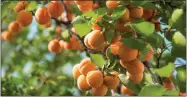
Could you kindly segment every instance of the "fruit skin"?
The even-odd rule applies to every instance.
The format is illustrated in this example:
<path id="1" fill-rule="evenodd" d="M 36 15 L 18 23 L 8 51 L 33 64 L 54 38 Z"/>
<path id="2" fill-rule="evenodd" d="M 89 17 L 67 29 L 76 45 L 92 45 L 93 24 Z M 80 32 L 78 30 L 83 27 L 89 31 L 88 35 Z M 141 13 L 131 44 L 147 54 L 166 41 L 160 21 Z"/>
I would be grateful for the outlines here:
<path id="1" fill-rule="evenodd" d="M 80 73 L 84 75 L 84 76 L 88 75 L 86 74 L 91 71 L 96 69 L 96 65 L 93 63 L 87 58 L 85 59 L 84 59 L 80 62 L 79 69 Z"/>
<path id="2" fill-rule="evenodd" d="M 97 24 L 93 24 L 92 26 L 92 30 L 101 30 L 102 28 Z"/>
<path id="3" fill-rule="evenodd" d="M 129 63 L 122 60 L 120 60 L 120 63 L 123 68 L 126 68 L 126 65 Z"/>
<path id="4" fill-rule="evenodd" d="M 148 52 L 144 58 L 144 59 L 142 60 L 147 61 L 151 59 L 151 56 L 152 58 L 154 54 L 153 51 L 154 53 L 152 46 L 150 44 L 150 48 Z"/>
<path id="5" fill-rule="evenodd" d="M 130 16 L 130 13 L 128 8 L 126 8 L 126 10 L 124 14 L 121 18 L 124 22 L 128 21 Z"/>
<path id="6" fill-rule="evenodd" d="M 20 22 L 14 21 L 10 23 L 8 27 L 8 30 L 11 32 L 19 33 L 21 31 L 21 27 L 19 23 Z"/>
<path id="7" fill-rule="evenodd" d="M 45 24 L 49 22 L 50 21 L 50 17 L 48 13 L 47 8 L 43 7 L 42 8 L 38 8 L 35 13 L 35 17 L 36 19 L 39 24 Z"/>
<path id="8" fill-rule="evenodd" d="M 11 40 L 13 38 L 13 34 L 12 33 L 8 31 L 5 31 L 1 33 L 1 36 L 3 40 Z"/>
<path id="9" fill-rule="evenodd" d="M 119 52 L 120 46 L 124 43 L 118 42 L 115 43 L 110 45 L 110 47 L 112 51 L 113 54 L 118 55 L 119 55 Z"/>
<path id="10" fill-rule="evenodd" d="M 32 22 L 33 16 L 32 18 L 32 14 L 33 13 L 23 10 L 19 12 L 17 16 L 17 20 L 20 24 L 21 26 L 25 27 L 31 24 Z"/>
<path id="11" fill-rule="evenodd" d="M 129 48 L 123 44 L 123 45 L 120 46 L 119 53 L 120 59 L 127 62 L 130 61 L 134 60 L 138 55 L 138 50 Z"/>
<path id="12" fill-rule="evenodd" d="M 133 92 L 123 85 L 122 84 L 121 88 L 120 92 L 121 90 L 121 94 L 126 95 L 126 94 L 130 96 L 134 93 Z"/>
<path id="13" fill-rule="evenodd" d="M 128 63 L 126 66 L 127 71 L 131 74 L 135 74 L 133 75 L 143 73 L 144 69 L 144 66 L 142 62 L 137 59 L 134 60 L 129 62 Z"/>
<path id="14" fill-rule="evenodd" d="M 79 10 L 83 12 L 84 13 L 92 10 L 92 5 L 94 4 L 90 4 L 90 3 L 86 5 L 78 5 Z"/>
<path id="15" fill-rule="evenodd" d="M 105 96 L 107 93 L 108 89 L 106 85 L 104 84 L 100 85 L 102 86 L 96 88 L 92 88 L 91 92 L 92 90 L 92 95 L 95 96 Z"/>
<path id="16" fill-rule="evenodd" d="M 48 45 L 48 49 L 50 52 L 59 53 L 61 52 L 61 49 L 59 41 L 60 40 L 54 39 L 50 41 Z"/>
<path id="17" fill-rule="evenodd" d="M 77 79 L 81 74 L 79 71 L 79 64 L 78 64 L 74 65 L 74 66 L 72 70 L 72 73 L 74 78 Z"/>
<path id="18" fill-rule="evenodd" d="M 51 1 L 48 5 L 48 11 L 49 15 L 53 18 L 58 18 L 62 13 L 64 11 L 62 2 L 58 1 Z"/>
<path id="19" fill-rule="evenodd" d="M 145 20 L 149 20 L 153 15 L 154 11 L 151 9 L 143 9 L 143 16 L 142 16 Z"/>
<path id="20" fill-rule="evenodd" d="M 91 32 L 89 37 L 88 40 L 88 45 L 89 43 L 91 47 L 95 49 L 101 49 L 99 48 L 103 49 L 105 46 L 105 38 L 103 34 L 102 35 L 101 31 L 97 30 L 95 30 Z"/>
<path id="21" fill-rule="evenodd" d="M 19 12 L 22 10 L 23 10 L 28 6 L 28 2 L 26 1 L 19 1 L 16 6 L 15 6 L 13 10 L 18 13 Z"/>
<path id="22" fill-rule="evenodd" d="M 84 44 L 87 46 L 85 47 L 92 48 L 88 42 L 88 39 L 90 35 L 90 33 L 86 35 L 84 39 Z"/>
<path id="23" fill-rule="evenodd" d="M 95 88 L 100 87 L 103 83 L 103 75 L 101 71 L 97 70 L 92 70 L 94 71 L 91 71 L 87 74 L 86 79 L 86 80 L 89 85 L 90 86 Z"/>
<path id="24" fill-rule="evenodd" d="M 117 21 L 115 25 L 116 32 L 117 31 L 118 31 L 122 33 L 126 32 L 127 31 L 133 32 L 132 28 L 128 25 L 125 26 L 125 22 L 121 19 Z"/>
<path id="25" fill-rule="evenodd" d="M 116 8 L 119 4 L 118 5 L 118 1 L 115 1 L 109 0 L 107 1 L 106 2 L 106 6 L 110 9 Z"/>
<path id="26" fill-rule="evenodd" d="M 131 7 L 130 9 L 129 7 L 130 14 L 130 18 L 141 18 L 143 15 L 143 8 L 141 7 Z"/>
<path id="27" fill-rule="evenodd" d="M 119 84 L 118 73 L 117 72 L 113 72 L 112 75 L 108 76 L 105 76 L 104 79 L 104 84 L 110 89 L 115 89 L 118 85 Z"/>
<path id="28" fill-rule="evenodd" d="M 142 81 L 143 77 L 143 73 L 133 75 L 133 74 L 128 73 L 129 78 L 131 79 L 134 84 L 138 84 Z"/>
<path id="29" fill-rule="evenodd" d="M 74 2 L 78 5 L 84 6 L 85 5 L 93 5 L 93 1 L 80 0 L 74 0 Z"/>
<path id="30" fill-rule="evenodd" d="M 82 91 L 86 91 L 91 89 L 91 88 L 86 81 L 86 77 L 84 75 L 80 75 L 77 80 L 77 84 L 78 88 Z"/>
<path id="31" fill-rule="evenodd" d="M 51 21 L 47 21 L 49 22 L 45 24 L 44 25 L 45 28 L 49 28 L 51 25 Z"/>

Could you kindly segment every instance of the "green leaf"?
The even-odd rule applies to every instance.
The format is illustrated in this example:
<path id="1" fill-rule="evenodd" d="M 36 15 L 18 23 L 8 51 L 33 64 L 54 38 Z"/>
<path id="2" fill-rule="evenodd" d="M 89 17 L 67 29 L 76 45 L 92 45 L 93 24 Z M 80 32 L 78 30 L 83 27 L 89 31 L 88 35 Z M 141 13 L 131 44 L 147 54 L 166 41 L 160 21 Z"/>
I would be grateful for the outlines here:
<path id="1" fill-rule="evenodd" d="M 139 96 L 162 96 L 165 90 L 163 86 L 158 84 L 148 84 L 142 88 L 139 94 Z"/>
<path id="2" fill-rule="evenodd" d="M 91 30 L 92 25 L 91 24 L 90 25 L 88 21 L 84 20 L 84 18 L 80 16 L 78 16 L 74 19 L 73 20 L 72 22 L 74 27 L 77 32 L 81 37 L 89 33 Z"/>
<path id="3" fill-rule="evenodd" d="M 186 40 L 184 36 L 179 32 L 175 32 L 174 36 L 173 34 L 172 43 L 172 48 L 171 52 L 172 56 L 180 57 L 184 59 L 186 59 Z"/>
<path id="4" fill-rule="evenodd" d="M 93 62 L 98 66 L 101 67 L 105 64 L 105 61 L 102 55 L 98 54 L 90 54 L 91 60 Z"/>
<path id="5" fill-rule="evenodd" d="M 176 76 L 177 85 L 178 85 L 180 91 L 182 92 L 186 92 L 186 65 L 182 65 L 184 66 L 180 66 L 176 68 L 177 73 Z"/>
<path id="6" fill-rule="evenodd" d="M 112 30 L 113 31 L 109 30 L 111 31 L 107 31 L 107 33 L 105 33 L 107 42 L 110 43 L 113 38 L 115 34 L 116 33 Z"/>
<path id="7" fill-rule="evenodd" d="M 152 9 L 157 10 L 157 7 L 155 6 L 156 5 L 150 2 L 148 2 L 146 3 L 141 7 L 148 9 Z"/>
<path id="8" fill-rule="evenodd" d="M 166 90 L 163 95 L 170 96 L 178 96 L 179 95 L 179 91 L 177 90 Z"/>
<path id="9" fill-rule="evenodd" d="M 66 31 L 62 32 L 62 36 L 64 40 L 69 41 L 69 39 L 70 35 L 68 30 L 64 30 Z"/>
<path id="10" fill-rule="evenodd" d="M 146 43 L 142 40 L 134 38 L 125 38 L 121 39 L 121 42 L 125 44 L 127 47 L 140 50 L 146 47 Z"/>
<path id="11" fill-rule="evenodd" d="M 123 16 L 126 10 L 125 11 L 125 7 L 118 7 L 114 9 L 114 11 L 111 16 L 112 16 L 112 19 L 115 20 L 119 19 L 122 15 Z"/>
<path id="12" fill-rule="evenodd" d="M 140 57 L 137 59 L 143 60 L 147 54 L 150 49 L 150 45 L 147 44 L 144 48 L 139 51 Z"/>
<path id="13" fill-rule="evenodd" d="M 9 11 L 7 7 L 9 4 L 9 2 L 4 2 L 2 6 L 1 4 L 2 11 L 1 9 L 2 13 L 1 14 L 2 17 L 0 18 L 3 18 L 7 15 Z"/>
<path id="14" fill-rule="evenodd" d="M 119 74 L 118 76 L 123 85 L 125 85 L 128 89 L 132 90 L 135 94 L 138 94 L 140 92 L 140 88 L 139 88 L 138 84 L 136 84 L 132 83 L 132 82 L 129 78 L 129 77 L 123 74 Z"/>
<path id="15" fill-rule="evenodd" d="M 148 36 L 149 35 L 153 34 L 154 30 L 155 32 L 155 28 L 154 24 L 146 21 L 142 22 L 141 22 L 134 24 L 130 24 L 131 28 L 137 32 L 138 33 L 142 35 Z"/>
<path id="16" fill-rule="evenodd" d="M 30 3 L 29 3 L 28 7 L 25 9 L 28 11 L 32 11 L 36 9 L 37 7 L 37 2 L 33 1 Z"/>
<path id="17" fill-rule="evenodd" d="M 169 64 L 161 68 L 155 69 L 154 70 L 159 76 L 164 77 L 169 77 L 175 68 L 175 65 L 173 63 L 169 63 Z"/>

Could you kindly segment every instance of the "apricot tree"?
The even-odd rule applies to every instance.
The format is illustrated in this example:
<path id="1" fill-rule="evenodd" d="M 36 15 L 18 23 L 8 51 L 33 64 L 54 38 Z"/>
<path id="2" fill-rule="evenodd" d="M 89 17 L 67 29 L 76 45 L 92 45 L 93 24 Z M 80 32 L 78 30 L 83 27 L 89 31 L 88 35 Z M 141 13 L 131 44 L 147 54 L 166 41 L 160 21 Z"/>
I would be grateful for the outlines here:
<path id="1" fill-rule="evenodd" d="M 179 65 L 175 63 L 177 60 L 186 59 L 186 22 L 186 0 L 162 0 L 158 1 L 152 0 L 126 0 L 120 1 L 116 0 L 70 0 L 50 1 L 44 0 L 42 1 L 11 1 L 2 3 L 2 29 L 1 38 L 5 44 L 7 42 L 17 45 L 15 52 L 12 56 L 17 58 L 10 62 L 3 61 L 3 67 L 7 73 L 8 72 L 14 73 L 14 65 L 9 65 L 9 64 L 26 64 L 27 61 L 33 63 L 35 67 L 30 76 L 27 76 L 25 80 L 21 83 L 26 83 L 18 86 L 22 88 L 17 89 L 14 87 L 18 87 L 16 81 L 11 90 L 8 86 L 15 80 L 12 80 L 8 73 L 3 78 L 3 86 L 2 91 L 3 95 L 78 95 L 73 93 L 73 86 L 79 89 L 80 95 L 107 96 L 111 95 L 148 96 L 177 96 L 186 94 L 186 62 Z M 62 78 L 60 70 L 62 64 L 67 64 L 69 61 L 73 64 L 71 77 L 65 74 Z M 27 36 L 27 31 L 30 26 L 30 32 L 33 31 L 32 25 L 36 25 L 38 32 L 33 39 L 24 38 Z M 46 55 L 46 52 L 51 54 L 55 58 L 51 61 L 47 58 L 41 59 L 41 57 Z M 69 91 L 64 89 L 65 93 L 61 93 L 62 87 L 71 87 Z M 18 68 L 20 75 L 22 75 L 21 70 L 24 70 L 23 66 Z M 26 80 L 28 78 L 33 78 L 35 83 Z M 34 85 L 38 83 L 35 79 L 39 79 L 41 84 Z M 7 55 L 3 55 L 5 61 Z M 39 65 L 41 64 L 48 64 L 47 66 Z M 9 93 L 13 88 L 14 92 Z M 83 58 L 81 54 L 86 54 Z M 64 85 L 64 81 L 69 84 Z M 6 64 L 9 66 L 7 70 Z M 21 79 L 25 79 L 23 75 Z M 14 60 L 20 61 L 17 63 Z M 35 92 L 40 89 L 40 92 Z M 18 59 L 22 54 L 24 55 Z"/>

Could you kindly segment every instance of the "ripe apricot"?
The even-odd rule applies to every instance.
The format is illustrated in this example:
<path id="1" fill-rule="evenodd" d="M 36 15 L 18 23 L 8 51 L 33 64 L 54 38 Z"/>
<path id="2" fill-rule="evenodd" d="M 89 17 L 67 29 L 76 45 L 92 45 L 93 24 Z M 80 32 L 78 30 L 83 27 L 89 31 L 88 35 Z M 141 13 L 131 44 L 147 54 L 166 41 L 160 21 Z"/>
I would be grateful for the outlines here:
<path id="1" fill-rule="evenodd" d="M 124 43 L 118 42 L 115 43 L 110 45 L 110 47 L 112 51 L 113 54 L 119 55 L 119 52 L 120 46 Z"/>
<path id="2" fill-rule="evenodd" d="M 164 87 L 168 90 L 172 90 L 173 88 L 172 83 L 170 82 L 163 82 Z"/>
<path id="3" fill-rule="evenodd" d="M 143 9 L 143 16 L 142 17 L 146 20 L 150 19 L 153 15 L 153 12 L 155 12 L 151 9 Z"/>
<path id="4" fill-rule="evenodd" d="M 85 47 L 92 48 L 88 42 L 88 40 L 90 33 L 86 35 L 84 39 L 84 44 L 87 46 Z"/>
<path id="5" fill-rule="evenodd" d="M 15 6 L 13 10 L 18 13 L 19 12 L 22 10 L 23 10 L 28 6 L 28 2 L 26 1 L 19 1 L 16 6 Z"/>
<path id="6" fill-rule="evenodd" d="M 121 21 L 123 20 L 118 20 L 115 25 L 116 31 L 118 31 L 122 33 L 126 32 L 127 31 L 133 32 L 131 31 L 133 31 L 129 25 L 126 25 L 125 27 L 125 22 Z"/>
<path id="7" fill-rule="evenodd" d="M 61 33 L 63 31 L 61 26 L 56 26 L 55 30 L 54 31 L 58 33 Z"/>
<path id="8" fill-rule="evenodd" d="M 44 23 L 44 27 L 47 28 L 51 26 L 51 21 L 48 21 L 45 25 Z"/>
<path id="9" fill-rule="evenodd" d="M 179 96 L 186 96 L 186 93 L 179 92 Z"/>
<path id="10" fill-rule="evenodd" d="M 36 19 L 39 24 L 45 24 L 50 21 L 50 17 L 48 13 L 47 8 L 43 7 L 42 8 L 38 8 L 35 13 L 35 17 Z"/>
<path id="11" fill-rule="evenodd" d="M 32 18 L 32 14 L 33 13 L 23 10 L 19 12 L 17 16 L 17 20 L 20 24 L 21 26 L 25 27 L 31 24 L 32 22 L 33 16 Z"/>
<path id="12" fill-rule="evenodd" d="M 142 62 L 137 59 L 134 60 L 129 62 L 128 63 L 126 66 L 127 71 L 131 74 L 135 74 L 133 75 L 138 74 L 139 74 L 143 72 L 144 70 L 144 66 Z"/>
<path id="13" fill-rule="evenodd" d="M 79 71 L 79 64 L 78 64 L 74 65 L 74 66 L 72 70 L 72 73 L 74 78 L 77 79 L 81 74 Z"/>
<path id="14" fill-rule="evenodd" d="M 127 9 L 126 7 L 124 15 L 120 18 L 125 22 L 128 21 L 130 16 L 129 11 L 128 7 Z"/>
<path id="15" fill-rule="evenodd" d="M 48 48 L 50 52 L 59 53 L 61 52 L 61 49 L 59 41 L 56 39 L 54 39 L 50 41 L 48 45 Z"/>
<path id="16" fill-rule="evenodd" d="M 88 43 L 89 43 L 91 47 L 95 49 L 104 48 L 105 44 L 105 38 L 103 34 L 102 35 L 101 31 L 97 30 L 95 30 L 91 32 L 88 39 Z"/>
<path id="17" fill-rule="evenodd" d="M 128 63 L 128 62 L 121 60 L 120 59 L 120 63 L 123 68 L 126 68 L 126 66 Z"/>
<path id="18" fill-rule="evenodd" d="M 21 27 L 19 23 L 20 22 L 14 21 L 10 23 L 8 27 L 8 30 L 11 32 L 19 33 L 21 31 Z"/>
<path id="19" fill-rule="evenodd" d="M 104 84 L 100 85 L 102 86 L 96 88 L 92 88 L 91 92 L 92 90 L 92 95 L 95 96 L 105 96 L 107 93 L 108 89 L 106 85 Z"/>
<path id="20" fill-rule="evenodd" d="M 79 69 L 80 73 L 86 76 L 88 72 L 89 72 L 96 69 L 96 65 L 89 60 L 87 57 L 86 59 L 84 59 L 80 62 Z"/>
<path id="21" fill-rule="evenodd" d="M 123 85 L 122 84 L 121 88 L 120 92 L 121 90 L 121 94 L 126 95 L 132 96 L 131 95 L 134 93 L 132 91 Z"/>
<path id="22" fill-rule="evenodd" d="M 65 41 L 61 40 L 59 42 L 61 50 L 65 49 L 64 45 Z"/>
<path id="23" fill-rule="evenodd" d="M 115 43 L 120 41 L 121 39 L 121 35 L 117 35 L 111 40 L 111 44 L 115 44 Z"/>
<path id="24" fill-rule="evenodd" d="M 101 7 L 100 6 L 99 3 L 94 3 L 93 5 L 93 9 L 97 9 Z"/>
<path id="25" fill-rule="evenodd" d="M 71 4 L 74 4 L 74 1 L 72 0 L 67 0 L 69 1 L 65 0 L 63 1 L 68 11 L 70 11 L 71 7 Z"/>
<path id="26" fill-rule="evenodd" d="M 127 62 L 130 61 L 134 60 L 136 58 L 138 54 L 138 50 L 134 49 L 128 47 L 123 44 L 123 45 L 120 46 L 119 53 L 120 59 Z"/>
<path id="27" fill-rule="evenodd" d="M 91 88 L 86 81 L 86 77 L 84 75 L 80 75 L 77 80 L 77 84 L 78 88 L 82 91 L 86 91 L 91 89 Z"/>
<path id="28" fill-rule="evenodd" d="M 49 15 L 53 18 L 58 18 L 62 13 L 64 11 L 62 2 L 58 1 L 51 1 L 48 5 L 48 11 Z"/>
<path id="29" fill-rule="evenodd" d="M 79 10 L 83 12 L 84 13 L 92 10 L 92 5 L 94 4 L 90 4 L 90 3 L 86 5 L 78 5 Z"/>
<path id="30" fill-rule="evenodd" d="M 107 1 L 106 2 L 106 6 L 111 9 L 115 8 L 119 5 L 118 2 L 119 1 L 115 1 L 109 0 Z"/>
<path id="31" fill-rule="evenodd" d="M 150 59 L 154 54 L 154 52 L 152 46 L 150 46 L 150 48 L 145 57 L 144 56 L 144 61 L 146 61 L 150 60 Z"/>
<path id="32" fill-rule="evenodd" d="M 101 30 L 102 28 L 97 24 L 93 24 L 92 26 L 92 30 Z"/>
<path id="33" fill-rule="evenodd" d="M 130 13 L 130 17 L 133 18 L 141 18 L 143 14 L 143 8 L 141 7 L 132 7 L 130 8 L 129 9 Z"/>
<path id="34" fill-rule="evenodd" d="M 75 3 L 79 5 L 93 5 L 93 1 L 90 1 L 86 0 L 88 1 L 84 0 L 74 0 Z"/>
<path id="35" fill-rule="evenodd" d="M 13 34 L 12 33 L 8 31 L 5 31 L 1 33 L 1 36 L 3 40 L 11 40 L 13 38 Z"/>
<path id="36" fill-rule="evenodd" d="M 104 79 L 104 84 L 110 89 L 115 89 L 118 85 L 119 84 L 118 73 L 117 72 L 113 72 L 112 75 L 108 76 L 105 76 Z"/>
<path id="37" fill-rule="evenodd" d="M 86 80 L 89 85 L 90 86 L 95 88 L 100 87 L 103 83 L 103 73 L 101 71 L 97 70 L 92 70 L 94 71 L 91 71 L 87 74 L 86 79 Z"/>
<path id="38" fill-rule="evenodd" d="M 134 84 L 137 84 L 141 82 L 143 78 L 143 73 L 133 75 L 133 74 L 128 73 L 129 78 L 131 79 Z"/>

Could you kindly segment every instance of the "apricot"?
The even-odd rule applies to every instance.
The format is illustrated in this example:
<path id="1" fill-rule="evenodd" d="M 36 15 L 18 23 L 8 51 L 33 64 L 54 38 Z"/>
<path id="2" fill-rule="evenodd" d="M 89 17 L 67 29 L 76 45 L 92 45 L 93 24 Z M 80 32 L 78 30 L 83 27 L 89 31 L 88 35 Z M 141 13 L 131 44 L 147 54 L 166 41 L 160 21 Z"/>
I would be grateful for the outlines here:
<path id="1" fill-rule="evenodd" d="M 145 20 L 149 20 L 153 15 L 154 11 L 151 9 L 143 9 L 143 16 L 142 16 Z"/>
<path id="2" fill-rule="evenodd" d="M 5 31 L 1 33 L 1 36 L 3 40 L 11 40 L 13 38 L 13 34 L 12 33 L 8 31 Z"/>
<path id="3" fill-rule="evenodd" d="M 96 69 L 96 65 L 89 60 L 87 57 L 86 59 L 84 59 L 80 62 L 79 69 L 80 73 L 86 76 L 88 72 L 89 72 Z"/>
<path id="4" fill-rule="evenodd" d="M 74 0 L 75 3 L 79 5 L 93 5 L 93 1 L 85 0 Z"/>
<path id="5" fill-rule="evenodd" d="M 107 93 L 108 89 L 106 85 L 104 84 L 100 85 L 102 86 L 96 88 L 92 88 L 92 90 L 91 91 L 93 96 L 105 96 Z"/>
<path id="6" fill-rule="evenodd" d="M 129 25 L 126 25 L 126 27 L 124 22 L 121 21 L 123 20 L 118 20 L 115 25 L 116 31 L 118 31 L 122 33 L 126 32 L 127 31 L 133 32 L 131 31 L 133 31 Z"/>
<path id="7" fill-rule="evenodd" d="M 129 64 L 126 65 L 126 69 L 129 73 L 134 75 L 137 74 L 143 73 L 144 69 L 144 66 L 142 62 L 137 59 L 134 60 L 127 63 Z"/>
<path id="8" fill-rule="evenodd" d="M 108 76 L 105 76 L 104 79 L 104 84 L 110 89 L 115 89 L 118 85 L 119 84 L 118 73 L 117 72 L 113 72 L 112 75 Z"/>
<path id="9" fill-rule="evenodd" d="M 44 27 L 47 28 L 51 26 L 51 21 L 48 21 L 48 23 L 44 24 Z"/>
<path id="10" fill-rule="evenodd" d="M 21 26 L 25 27 L 31 24 L 32 22 L 33 16 L 32 18 L 32 13 L 24 10 L 23 10 L 19 12 L 17 16 L 17 20 Z"/>
<path id="11" fill-rule="evenodd" d="M 129 11 L 128 7 L 127 9 L 126 7 L 124 15 L 120 18 L 125 22 L 128 21 L 130 16 Z"/>
<path id="12" fill-rule="evenodd" d="M 134 49 L 128 47 L 123 44 L 123 45 L 120 46 L 119 53 L 120 59 L 127 62 L 130 61 L 134 60 L 136 58 L 138 54 L 138 50 Z"/>
<path id="13" fill-rule="evenodd" d="M 20 22 L 14 21 L 10 23 L 8 27 L 8 30 L 11 32 L 19 33 L 21 31 L 21 27 L 19 23 Z"/>
<path id="14" fill-rule="evenodd" d="M 56 26 L 55 30 L 54 31 L 58 33 L 61 33 L 63 31 L 61 26 Z"/>
<path id="15" fill-rule="evenodd" d="M 39 24 L 45 24 L 49 22 L 50 21 L 50 17 L 48 13 L 47 8 L 43 7 L 42 8 L 38 8 L 35 13 L 35 17 L 36 19 Z"/>
<path id="16" fill-rule="evenodd" d="M 146 61 L 150 60 L 151 58 L 154 54 L 154 52 L 152 46 L 150 46 L 150 48 L 146 55 L 145 56 L 143 60 Z"/>
<path id="17" fill-rule="evenodd" d="M 120 63 L 123 68 L 126 68 L 126 65 L 129 63 L 122 60 L 120 60 Z"/>
<path id="18" fill-rule="evenodd" d="M 179 92 L 179 96 L 186 96 L 186 93 Z"/>
<path id="19" fill-rule="evenodd" d="M 59 41 L 60 40 L 54 39 L 50 41 L 48 45 L 48 48 L 50 52 L 59 53 L 61 52 L 61 49 Z"/>
<path id="20" fill-rule="evenodd" d="M 97 9 L 101 7 L 100 6 L 99 3 L 94 3 L 93 5 L 93 9 Z"/>
<path id="21" fill-rule="evenodd" d="M 156 32 L 159 32 L 161 30 L 161 26 L 160 23 L 155 23 L 154 26 L 155 24 L 155 28 Z"/>
<path id="22" fill-rule="evenodd" d="M 115 1 L 109 0 L 107 1 L 106 2 L 106 6 L 111 9 L 115 8 L 119 5 L 118 2 L 119 1 Z"/>
<path id="23" fill-rule="evenodd" d="M 118 42 L 115 43 L 110 45 L 110 47 L 112 51 L 113 54 L 118 55 L 119 55 L 119 52 L 120 46 L 124 43 Z"/>
<path id="24" fill-rule="evenodd" d="M 90 86 L 95 88 L 100 87 L 103 83 L 103 73 L 101 71 L 97 70 L 92 70 L 94 71 L 91 71 L 87 74 L 86 79 L 86 80 L 89 85 Z"/>
<path id="25" fill-rule="evenodd" d="M 91 32 L 88 39 L 88 43 L 89 43 L 91 47 L 95 49 L 104 48 L 105 44 L 105 38 L 101 31 L 97 30 L 95 30 Z"/>
<path id="26" fill-rule="evenodd" d="M 92 5 L 94 5 L 90 3 L 86 5 L 78 5 L 79 10 L 83 12 L 84 13 L 92 10 Z"/>
<path id="27" fill-rule="evenodd" d="M 120 41 L 121 39 L 121 35 L 117 35 L 111 40 L 111 44 L 115 44 L 115 43 Z"/>
<path id="28" fill-rule="evenodd" d="M 84 39 L 84 44 L 87 46 L 85 47 L 92 48 L 88 42 L 88 40 L 90 33 L 86 35 Z"/>
<path id="29" fill-rule="evenodd" d="M 72 70 L 72 73 L 74 78 L 77 79 L 81 74 L 79 71 L 79 64 L 78 64 L 74 65 L 74 66 Z"/>
<path id="30" fill-rule="evenodd" d="M 68 11 L 70 11 L 71 7 L 71 4 L 74 4 L 74 1 L 72 0 L 67 0 L 69 1 L 65 0 L 63 1 Z"/>
<path id="31" fill-rule="evenodd" d="M 92 26 L 92 30 L 101 30 L 102 28 L 97 24 L 93 24 Z"/>
<path id="32" fill-rule="evenodd" d="M 141 18 L 143 15 L 143 8 L 141 7 L 131 7 L 130 9 L 129 7 L 130 14 L 130 18 Z"/>
<path id="33" fill-rule="evenodd" d="M 65 41 L 61 40 L 59 42 L 61 50 L 65 49 L 64 45 Z"/>
<path id="34" fill-rule="evenodd" d="M 163 85 L 167 90 L 172 90 L 173 88 L 172 83 L 170 82 L 165 82 L 164 80 Z"/>
<path id="35" fill-rule="evenodd" d="M 62 2 L 58 1 L 51 1 L 48 5 L 48 11 L 49 15 L 53 18 L 58 18 L 62 13 L 64 11 Z"/>
<path id="36" fill-rule="evenodd" d="M 131 95 L 134 93 L 132 91 L 123 85 L 122 85 L 120 90 L 121 92 L 121 94 L 126 95 L 132 96 Z"/>
<path id="37" fill-rule="evenodd" d="M 102 21 L 102 17 L 100 15 L 98 18 L 97 16 L 96 22 L 101 22 Z"/>
<path id="38" fill-rule="evenodd" d="M 19 12 L 22 10 L 23 10 L 28 6 L 28 2 L 26 1 L 19 1 L 16 6 L 15 6 L 13 10 L 18 13 Z"/>
<path id="39" fill-rule="evenodd" d="M 136 84 L 137 84 L 141 82 L 143 78 L 143 73 L 132 75 L 134 74 L 127 73 L 129 77 L 135 85 Z"/>
<path id="40" fill-rule="evenodd" d="M 78 88 L 82 91 L 86 91 L 91 89 L 91 88 L 86 81 L 86 77 L 84 75 L 80 75 L 77 80 L 77 84 Z"/>

